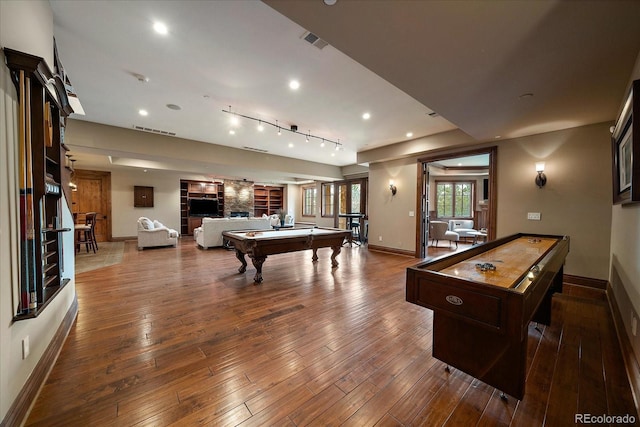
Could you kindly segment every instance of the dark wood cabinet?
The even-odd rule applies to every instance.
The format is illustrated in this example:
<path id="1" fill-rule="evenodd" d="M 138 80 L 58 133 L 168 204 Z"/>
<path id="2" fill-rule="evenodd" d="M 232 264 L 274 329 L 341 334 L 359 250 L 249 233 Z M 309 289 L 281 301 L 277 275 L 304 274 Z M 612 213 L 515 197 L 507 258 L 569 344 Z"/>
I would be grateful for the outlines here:
<path id="1" fill-rule="evenodd" d="M 36 317 L 71 279 L 62 277 L 64 260 L 61 233 L 72 231 L 61 227 L 63 195 L 65 191 L 62 184 L 69 181 L 69 171 L 65 169 L 66 151 L 64 144 L 64 124 L 66 116 L 73 112 L 69 104 L 65 87 L 65 81 L 60 69 L 54 74 L 42 58 L 5 48 L 6 63 L 18 92 L 18 135 L 20 206 L 20 298 L 14 320 Z"/>
<path id="2" fill-rule="evenodd" d="M 134 207 L 154 207 L 154 187 L 142 186 L 134 186 Z"/>
<path id="3" fill-rule="evenodd" d="M 180 180 L 180 197 L 181 235 L 192 235 L 194 228 L 200 227 L 203 216 L 214 217 L 222 217 L 224 214 L 224 183 L 220 182 L 206 182 L 202 181 Z M 192 200 L 200 201 L 205 200 L 215 201 L 215 204 L 209 203 L 210 211 L 196 210 Z M 203 204 L 200 202 L 198 207 L 202 208 Z"/>

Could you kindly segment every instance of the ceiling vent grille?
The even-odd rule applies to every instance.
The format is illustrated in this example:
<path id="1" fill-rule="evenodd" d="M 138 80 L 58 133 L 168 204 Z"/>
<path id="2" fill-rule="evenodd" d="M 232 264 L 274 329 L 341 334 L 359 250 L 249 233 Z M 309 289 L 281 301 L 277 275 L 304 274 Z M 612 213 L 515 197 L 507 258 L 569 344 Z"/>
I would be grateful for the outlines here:
<path id="1" fill-rule="evenodd" d="M 150 128 L 136 125 L 133 125 L 133 128 L 137 130 L 152 133 L 169 136 L 176 136 L 176 133 L 167 131 Z"/>
<path id="2" fill-rule="evenodd" d="M 316 35 L 312 33 L 307 31 L 302 36 L 303 39 L 312 45 L 318 48 L 318 49 L 322 49 L 328 45 L 329 44 L 325 41 L 321 39 Z"/>
<path id="3" fill-rule="evenodd" d="M 243 149 L 244 149 L 256 152 L 266 153 L 269 151 L 267 150 L 261 149 L 252 147 L 244 146 L 243 145 Z"/>

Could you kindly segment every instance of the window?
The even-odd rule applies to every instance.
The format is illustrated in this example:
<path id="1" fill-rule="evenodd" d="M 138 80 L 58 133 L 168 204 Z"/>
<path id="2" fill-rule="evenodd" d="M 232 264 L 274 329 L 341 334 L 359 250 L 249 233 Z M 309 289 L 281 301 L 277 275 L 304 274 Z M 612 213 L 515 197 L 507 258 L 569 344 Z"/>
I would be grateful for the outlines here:
<path id="1" fill-rule="evenodd" d="M 472 210 L 474 195 L 474 183 L 466 181 L 447 182 L 441 181 L 436 181 L 436 196 L 437 218 L 472 218 Z"/>
<path id="2" fill-rule="evenodd" d="M 321 211 L 322 209 L 321 215 L 324 217 L 333 217 L 334 213 L 334 184 L 330 183 L 322 183 L 322 198 Z"/>
<path id="3" fill-rule="evenodd" d="M 316 196 L 317 190 L 315 186 L 302 187 L 302 199 L 303 203 L 302 210 L 302 216 L 316 216 Z"/>

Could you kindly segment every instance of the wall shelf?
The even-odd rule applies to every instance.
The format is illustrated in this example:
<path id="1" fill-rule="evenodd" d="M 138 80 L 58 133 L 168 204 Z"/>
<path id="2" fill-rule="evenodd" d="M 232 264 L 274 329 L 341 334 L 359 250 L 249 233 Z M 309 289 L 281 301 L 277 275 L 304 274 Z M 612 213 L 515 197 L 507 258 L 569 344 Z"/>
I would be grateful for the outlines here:
<path id="1" fill-rule="evenodd" d="M 69 182 L 70 172 L 61 167 L 66 157 L 66 149 L 62 144 L 66 116 L 73 112 L 69 104 L 64 84 L 59 75 L 54 74 L 42 58 L 5 48 L 6 65 L 10 70 L 18 95 L 19 135 L 19 158 L 21 173 L 18 179 L 20 187 L 20 210 L 21 250 L 20 299 L 17 305 L 14 320 L 36 317 L 70 280 L 61 276 L 64 270 L 63 247 L 61 233 L 71 230 L 59 227 L 62 210 L 63 195 L 68 196 L 63 184 Z M 66 197 L 67 205 L 71 198 Z"/>

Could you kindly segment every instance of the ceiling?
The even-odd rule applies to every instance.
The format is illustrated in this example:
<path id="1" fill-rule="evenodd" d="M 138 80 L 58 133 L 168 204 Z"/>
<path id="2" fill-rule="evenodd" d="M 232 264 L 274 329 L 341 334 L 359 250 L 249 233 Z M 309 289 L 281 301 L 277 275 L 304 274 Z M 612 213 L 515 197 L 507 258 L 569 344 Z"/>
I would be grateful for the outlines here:
<path id="1" fill-rule="evenodd" d="M 54 15 L 54 32 L 59 53 L 86 114 L 72 118 L 132 129 L 137 126 L 194 140 L 341 166 L 357 163 L 358 152 L 459 128 L 480 143 L 499 138 L 513 138 L 615 119 L 640 47 L 640 2 L 622 1 L 377 1 L 339 0 L 330 7 L 321 0 L 213 1 L 50 1 Z M 85 154 L 74 149 L 78 168 L 87 168 L 109 152 Z M 310 30 L 330 45 L 320 49 L 301 38 Z M 231 116 L 225 110 L 257 119 L 241 118 L 233 136 L 229 133 Z M 169 34 L 162 36 L 151 28 L 156 20 L 166 24 Z M 292 78 L 300 81 L 300 89 L 293 91 L 287 86 Z M 332 142 L 321 148 L 321 138 L 339 143 L 339 152 Z M 256 129 L 260 119 L 268 124 L 262 133 Z M 298 125 L 298 133 L 288 132 L 291 125 Z M 180 106 L 180 111 L 166 107 L 169 103 Z M 149 111 L 145 117 L 138 115 L 140 108 Z M 372 116 L 367 121 L 361 117 L 366 111 Z M 284 128 L 281 136 L 272 123 Z M 304 133 L 313 136 L 306 143 Z"/>

